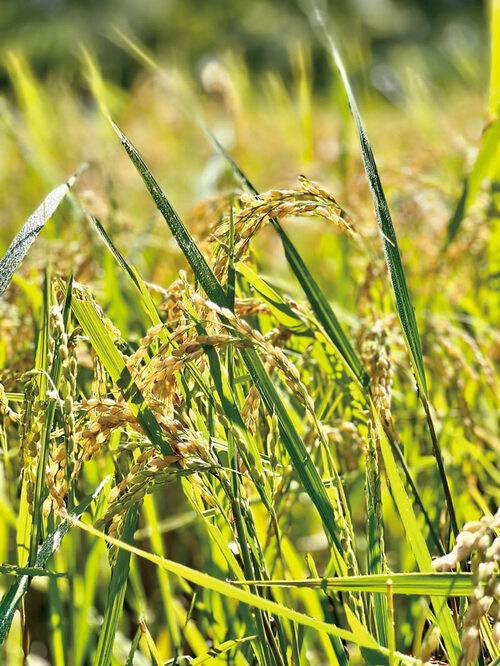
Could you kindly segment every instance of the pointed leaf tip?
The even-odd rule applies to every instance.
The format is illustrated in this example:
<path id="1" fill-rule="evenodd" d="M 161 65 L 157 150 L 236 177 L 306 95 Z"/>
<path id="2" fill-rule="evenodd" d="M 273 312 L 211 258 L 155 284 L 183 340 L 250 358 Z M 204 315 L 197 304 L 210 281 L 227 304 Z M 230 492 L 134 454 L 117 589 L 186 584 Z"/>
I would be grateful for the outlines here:
<path id="1" fill-rule="evenodd" d="M 65 183 L 60 185 L 50 192 L 40 206 L 32 213 L 10 245 L 6 252 L 0 260 L 0 298 L 6 290 L 13 276 L 40 232 L 48 221 L 52 216 L 76 180 L 83 169 L 82 167 Z"/>

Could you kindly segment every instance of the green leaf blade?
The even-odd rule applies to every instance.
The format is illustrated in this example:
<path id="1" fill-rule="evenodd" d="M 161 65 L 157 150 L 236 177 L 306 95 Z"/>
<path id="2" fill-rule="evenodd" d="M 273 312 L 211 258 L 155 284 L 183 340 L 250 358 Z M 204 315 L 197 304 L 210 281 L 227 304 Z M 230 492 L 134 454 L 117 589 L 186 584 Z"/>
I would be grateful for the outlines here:
<path id="1" fill-rule="evenodd" d="M 12 242 L 4 255 L 0 260 L 0 298 L 6 290 L 14 274 L 42 229 L 55 212 L 60 204 L 64 199 L 80 173 L 78 172 L 65 183 L 60 185 L 50 192 L 42 203 L 28 219 Z"/>

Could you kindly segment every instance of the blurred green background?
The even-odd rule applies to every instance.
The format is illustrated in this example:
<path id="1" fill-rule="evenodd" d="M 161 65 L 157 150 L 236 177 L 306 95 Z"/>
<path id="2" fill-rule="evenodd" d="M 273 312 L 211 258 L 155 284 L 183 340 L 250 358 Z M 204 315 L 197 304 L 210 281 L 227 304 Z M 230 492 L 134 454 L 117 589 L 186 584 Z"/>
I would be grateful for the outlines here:
<path id="1" fill-rule="evenodd" d="M 116 27 L 131 32 L 163 61 L 182 66 L 188 65 L 194 75 L 199 71 L 205 60 L 234 49 L 242 54 L 250 70 L 256 73 L 271 69 L 282 74 L 286 80 L 291 77 L 289 52 L 298 43 L 313 44 L 314 81 L 316 89 L 325 86 L 331 73 L 324 63 L 324 55 L 304 16 L 310 0 L 219 0 L 211 2 L 196 0 L 87 0 L 3 0 L 0 4 L 0 42 L 4 51 L 14 47 L 22 50 L 37 75 L 50 74 L 80 81 L 79 51 L 81 42 L 95 52 L 107 77 L 116 83 L 127 86 L 137 73 L 138 65 L 112 42 Z M 334 21 L 345 51 L 352 57 L 361 49 L 367 73 L 374 87 L 396 102 L 402 90 L 398 82 L 398 67 L 408 63 L 413 49 L 423 53 L 433 78 L 443 84 L 456 77 L 472 76 L 479 58 L 486 74 L 487 51 L 486 4 L 485 0 L 331 0 L 320 3 Z M 0 86 L 5 87 L 8 81 L 5 69 L 0 69 Z"/>

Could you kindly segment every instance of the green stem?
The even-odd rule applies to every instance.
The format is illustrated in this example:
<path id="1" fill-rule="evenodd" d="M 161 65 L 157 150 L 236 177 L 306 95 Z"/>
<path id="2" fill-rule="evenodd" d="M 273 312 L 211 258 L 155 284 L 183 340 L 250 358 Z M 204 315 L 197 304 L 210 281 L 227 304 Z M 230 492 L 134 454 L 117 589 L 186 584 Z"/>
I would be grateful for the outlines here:
<path id="1" fill-rule="evenodd" d="M 443 487 L 452 529 L 455 539 L 459 532 L 454 506 L 445 470 L 441 451 L 437 439 L 429 403 L 423 394 L 419 394 L 425 411 L 433 448 L 433 452 L 436 459 Z"/>

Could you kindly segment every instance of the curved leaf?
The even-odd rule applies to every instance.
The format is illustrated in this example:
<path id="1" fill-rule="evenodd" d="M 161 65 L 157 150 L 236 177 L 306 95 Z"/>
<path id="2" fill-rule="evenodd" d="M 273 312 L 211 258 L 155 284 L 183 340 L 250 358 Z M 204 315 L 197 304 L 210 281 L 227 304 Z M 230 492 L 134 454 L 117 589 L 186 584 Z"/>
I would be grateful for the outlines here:
<path id="1" fill-rule="evenodd" d="M 46 223 L 52 216 L 74 183 L 81 170 L 75 174 L 65 183 L 57 187 L 49 193 L 43 202 L 28 219 L 10 245 L 6 252 L 0 260 L 0 298 L 6 290 L 12 278 L 31 246 Z"/>
<path id="2" fill-rule="evenodd" d="M 49 558 L 59 547 L 64 536 L 72 527 L 75 521 L 78 520 L 93 500 L 97 497 L 108 480 L 106 477 L 101 483 L 94 492 L 84 500 L 71 512 L 67 518 L 62 521 L 55 531 L 50 534 L 39 549 L 35 563 L 35 569 L 43 567 Z M 13 584 L 1 600 L 0 605 L 0 644 L 4 641 L 12 622 L 16 608 L 22 598 L 27 591 L 30 575 L 24 573 Z"/>

